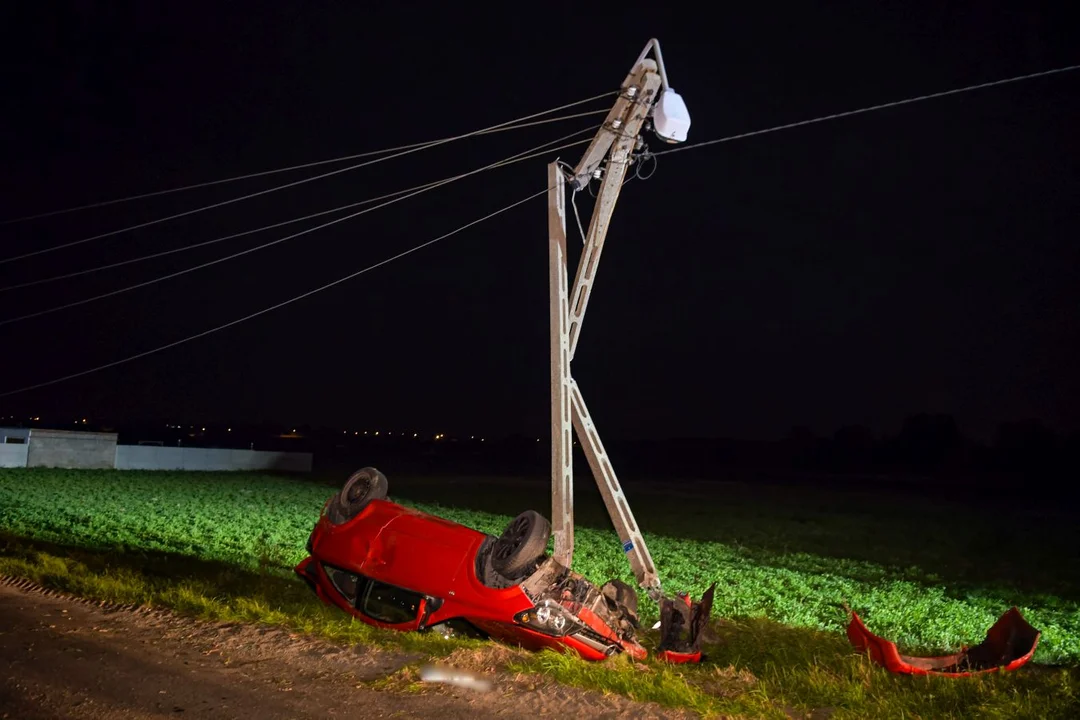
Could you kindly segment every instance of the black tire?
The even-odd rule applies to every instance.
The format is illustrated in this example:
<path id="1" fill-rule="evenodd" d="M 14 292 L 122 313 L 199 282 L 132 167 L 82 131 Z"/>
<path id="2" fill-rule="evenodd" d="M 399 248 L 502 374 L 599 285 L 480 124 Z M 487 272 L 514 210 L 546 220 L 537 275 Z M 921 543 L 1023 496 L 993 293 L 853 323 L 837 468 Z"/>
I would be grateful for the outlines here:
<path id="1" fill-rule="evenodd" d="M 535 511 L 529 510 L 522 513 L 512 520 L 499 538 L 495 541 L 491 556 L 491 567 L 502 576 L 515 581 L 522 579 L 537 559 L 545 555 L 552 528 L 548 520 Z"/>
<path id="2" fill-rule="evenodd" d="M 388 490 L 388 480 L 380 471 L 372 467 L 368 467 L 357 471 L 350 476 L 341 490 L 331 503 L 330 518 L 334 524 L 341 524 L 350 520 L 355 517 L 373 500 L 386 498 Z"/>

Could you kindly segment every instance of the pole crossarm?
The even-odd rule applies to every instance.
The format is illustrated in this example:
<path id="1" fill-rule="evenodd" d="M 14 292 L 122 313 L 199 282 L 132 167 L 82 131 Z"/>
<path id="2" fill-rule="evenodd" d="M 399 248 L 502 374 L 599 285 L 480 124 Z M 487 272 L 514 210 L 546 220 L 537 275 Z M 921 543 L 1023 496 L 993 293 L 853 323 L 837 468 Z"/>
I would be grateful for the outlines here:
<path id="1" fill-rule="evenodd" d="M 600 129 L 586 150 L 582 158 L 573 170 L 572 189 L 581 190 L 591 179 L 617 138 L 628 133 L 625 127 L 627 111 L 633 106 L 643 104 L 640 95 L 647 74 L 656 74 L 656 62 L 643 57 L 635 65 L 621 85 L 618 98 L 606 117 Z M 646 100 L 646 108 L 652 103 Z"/>

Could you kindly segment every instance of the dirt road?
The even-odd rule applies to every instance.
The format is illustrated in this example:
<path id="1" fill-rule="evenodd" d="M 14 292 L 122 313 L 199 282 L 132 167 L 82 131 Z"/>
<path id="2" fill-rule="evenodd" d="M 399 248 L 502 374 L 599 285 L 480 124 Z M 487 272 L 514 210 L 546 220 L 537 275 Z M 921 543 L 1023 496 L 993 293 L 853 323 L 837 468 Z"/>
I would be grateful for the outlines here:
<path id="1" fill-rule="evenodd" d="M 257 718 L 264 720 L 291 718 L 439 718 L 445 720 L 525 716 L 591 718 L 687 717 L 655 706 L 565 687 L 544 680 L 491 673 L 495 688 L 485 693 L 442 685 L 424 685 L 420 691 L 404 692 L 373 689 L 371 682 L 391 675 L 418 658 L 387 651 L 344 648 L 292 635 L 281 629 L 199 622 L 165 613 L 109 609 L 35 588 L 0 584 L 0 719 L 41 720 L 59 718 Z"/>

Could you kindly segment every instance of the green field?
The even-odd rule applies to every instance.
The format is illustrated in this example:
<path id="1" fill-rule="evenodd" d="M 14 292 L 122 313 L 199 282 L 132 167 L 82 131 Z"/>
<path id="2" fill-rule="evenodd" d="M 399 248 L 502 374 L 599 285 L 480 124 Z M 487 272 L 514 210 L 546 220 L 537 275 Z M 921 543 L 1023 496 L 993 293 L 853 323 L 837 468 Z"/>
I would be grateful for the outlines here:
<path id="1" fill-rule="evenodd" d="M 712 581 L 717 583 L 714 611 L 725 646 L 711 651 L 734 667 L 744 666 L 793 693 L 789 701 L 804 707 L 827 706 L 858 713 L 887 708 L 929 717 L 976 711 L 1007 716 L 1052 714 L 1075 701 L 1080 660 L 1080 584 L 1075 557 L 1080 537 L 1072 522 L 1025 521 L 1013 508 L 1005 530 L 998 514 L 901 498 L 818 490 L 766 489 L 755 491 L 717 485 L 688 498 L 661 488 L 627 488 L 666 588 L 700 594 Z M 279 577 L 303 557 L 306 537 L 336 483 L 254 474 L 28 470 L 0 471 L 0 528 L 9 536 L 131 556 L 151 551 L 224 564 L 242 571 L 278 570 Z M 1034 669 L 994 679 L 913 681 L 917 687 L 933 688 L 934 701 L 908 691 L 912 678 L 891 678 L 845 648 L 843 602 L 860 612 L 871 628 L 914 653 L 948 650 L 979 641 L 996 618 L 1014 603 L 1043 634 L 1035 660 L 1040 665 L 1065 665 L 1063 670 Z M 543 484 L 495 479 L 472 482 L 431 479 L 391 479 L 391 498 L 497 535 L 514 512 L 531 506 L 546 512 L 547 489 Z M 591 490 L 582 487 L 574 567 L 597 582 L 616 576 L 633 581 L 617 540 Z M 576 677 L 599 672 L 585 684 L 619 690 L 618 671 L 570 669 L 546 658 L 548 672 Z M 883 694 L 878 702 L 868 692 L 852 697 L 863 676 L 876 678 Z M 1052 705 L 1040 706 L 1042 693 L 1054 694 Z M 655 606 L 642 605 L 643 615 L 655 617 Z"/>

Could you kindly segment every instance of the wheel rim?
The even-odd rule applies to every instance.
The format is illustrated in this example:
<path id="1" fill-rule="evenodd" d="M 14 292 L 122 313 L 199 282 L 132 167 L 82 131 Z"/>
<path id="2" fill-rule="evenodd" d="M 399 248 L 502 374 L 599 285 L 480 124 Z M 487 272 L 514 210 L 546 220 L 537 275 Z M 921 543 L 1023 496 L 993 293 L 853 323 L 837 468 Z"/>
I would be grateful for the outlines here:
<path id="1" fill-rule="evenodd" d="M 504 560 L 511 556 L 523 543 L 527 537 L 530 525 L 528 519 L 524 517 L 519 517 L 513 521 L 504 533 L 495 555 L 501 560 Z"/>
<path id="2" fill-rule="evenodd" d="M 368 493 L 371 482 L 368 478 L 358 478 L 349 488 L 346 494 L 346 499 L 350 504 L 358 502 Z"/>

